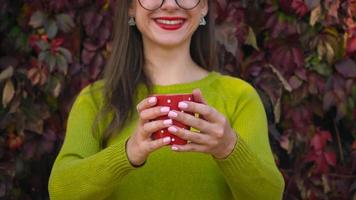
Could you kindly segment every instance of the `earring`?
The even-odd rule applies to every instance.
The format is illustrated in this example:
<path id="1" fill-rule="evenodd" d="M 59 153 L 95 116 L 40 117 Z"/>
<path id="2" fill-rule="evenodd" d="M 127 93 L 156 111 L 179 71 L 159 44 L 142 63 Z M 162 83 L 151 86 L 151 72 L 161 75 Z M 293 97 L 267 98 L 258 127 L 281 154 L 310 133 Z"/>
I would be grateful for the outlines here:
<path id="1" fill-rule="evenodd" d="M 130 27 L 131 26 L 135 26 L 136 25 L 135 18 L 131 16 L 130 15 L 128 23 Z"/>
<path id="2" fill-rule="evenodd" d="M 203 15 L 200 19 L 200 21 L 199 25 L 204 26 L 208 23 L 206 21 Z"/>

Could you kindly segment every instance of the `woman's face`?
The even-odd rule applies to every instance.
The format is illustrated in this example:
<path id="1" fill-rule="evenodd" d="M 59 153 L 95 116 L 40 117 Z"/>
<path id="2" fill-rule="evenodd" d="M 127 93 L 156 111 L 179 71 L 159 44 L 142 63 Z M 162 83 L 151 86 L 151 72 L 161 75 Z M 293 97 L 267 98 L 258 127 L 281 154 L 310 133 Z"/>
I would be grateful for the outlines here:
<path id="1" fill-rule="evenodd" d="M 208 9 L 207 0 L 200 0 L 200 3 L 192 9 L 188 10 L 182 8 L 177 4 L 175 0 L 164 0 L 161 7 L 153 11 L 145 9 L 141 6 L 147 6 L 155 4 L 160 5 L 161 0 L 138 0 L 133 0 L 133 4 L 129 11 L 129 15 L 135 17 L 137 29 L 141 32 L 144 42 L 149 42 L 152 44 L 167 47 L 174 47 L 182 45 L 189 42 L 195 30 L 198 28 L 201 17 L 207 15 Z M 180 0 L 177 2 L 188 2 L 188 5 L 196 0 Z"/>

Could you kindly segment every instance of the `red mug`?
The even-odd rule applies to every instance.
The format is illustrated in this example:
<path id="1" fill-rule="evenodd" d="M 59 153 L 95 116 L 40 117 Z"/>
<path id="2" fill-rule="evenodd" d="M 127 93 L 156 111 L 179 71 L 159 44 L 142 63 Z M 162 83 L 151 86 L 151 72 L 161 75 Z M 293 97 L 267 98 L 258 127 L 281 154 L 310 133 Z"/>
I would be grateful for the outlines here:
<path id="1" fill-rule="evenodd" d="M 170 107 L 170 110 L 173 110 L 181 112 L 185 112 L 185 111 L 181 110 L 178 106 L 179 102 L 184 101 L 193 101 L 193 94 L 189 93 L 187 94 L 168 94 L 150 95 L 150 97 L 154 97 L 153 96 L 157 98 L 157 102 L 156 106 L 165 106 Z M 177 144 L 178 145 L 182 145 L 187 144 L 187 141 L 175 135 L 170 133 L 168 130 L 168 128 L 164 128 L 152 134 L 153 139 L 158 139 L 166 137 L 171 137 L 171 141 L 169 145 Z M 173 125 L 184 129 L 190 130 L 191 127 L 184 124 L 173 119 L 172 118 Z M 163 115 L 153 120 L 161 120 L 170 119 L 167 115 Z M 185 113 L 189 113 L 188 114 L 194 115 L 194 113 L 188 112 Z"/>

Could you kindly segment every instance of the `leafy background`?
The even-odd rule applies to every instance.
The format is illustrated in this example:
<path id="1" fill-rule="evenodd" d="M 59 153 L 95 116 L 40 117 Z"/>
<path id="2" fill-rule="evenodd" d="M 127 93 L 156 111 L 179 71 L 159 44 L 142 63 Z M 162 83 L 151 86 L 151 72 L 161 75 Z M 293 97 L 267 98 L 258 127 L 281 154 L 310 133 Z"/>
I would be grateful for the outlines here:
<path id="1" fill-rule="evenodd" d="M 356 199 L 356 83 L 356 0 L 216 0 L 217 4 L 216 15 L 218 42 L 220 50 L 219 58 L 222 69 L 227 73 L 247 80 L 257 88 L 264 102 L 269 118 L 270 139 L 276 160 L 286 182 L 284 199 Z M 0 199 L 48 199 L 47 184 L 51 167 L 64 138 L 66 119 L 74 98 L 81 88 L 98 79 L 100 74 L 111 51 L 111 45 L 113 10 L 113 0 L 1 0 L 0 5 L 0 138 Z"/>

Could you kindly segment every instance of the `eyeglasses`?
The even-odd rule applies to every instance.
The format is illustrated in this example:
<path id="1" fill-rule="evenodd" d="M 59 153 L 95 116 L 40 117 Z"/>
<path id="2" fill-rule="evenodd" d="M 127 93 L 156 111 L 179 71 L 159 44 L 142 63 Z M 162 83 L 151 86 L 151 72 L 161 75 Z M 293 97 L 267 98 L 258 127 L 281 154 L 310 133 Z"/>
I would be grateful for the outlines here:
<path id="1" fill-rule="evenodd" d="M 153 11 L 158 9 L 161 8 L 165 1 L 166 0 L 139 0 L 140 5 L 145 9 L 148 10 Z M 186 10 L 190 10 L 196 7 L 200 2 L 200 0 L 175 0 L 176 4 L 181 8 Z"/>

